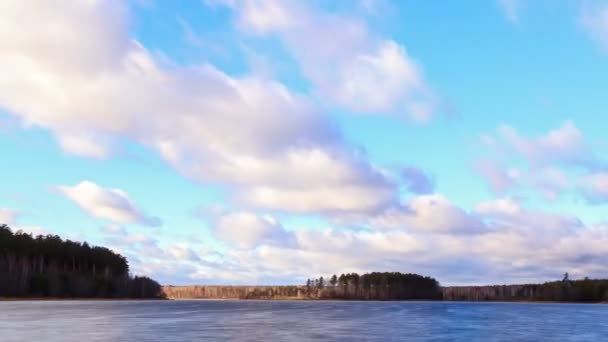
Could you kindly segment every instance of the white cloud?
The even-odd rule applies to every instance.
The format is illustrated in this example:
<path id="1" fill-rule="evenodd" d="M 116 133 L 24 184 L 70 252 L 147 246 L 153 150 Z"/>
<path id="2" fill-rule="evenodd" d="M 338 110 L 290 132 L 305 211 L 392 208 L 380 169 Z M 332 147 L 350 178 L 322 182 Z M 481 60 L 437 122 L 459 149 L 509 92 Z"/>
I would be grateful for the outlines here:
<path id="1" fill-rule="evenodd" d="M 310 98 L 293 93 L 279 83 L 248 76 L 232 77 L 209 65 L 167 67 L 127 34 L 127 12 L 118 2 L 74 1 L 60 7 L 47 2 L 5 1 L 0 4 L 0 105 L 28 125 L 43 127 L 56 136 L 61 147 L 71 153 L 99 158 L 110 156 L 123 138 L 153 149 L 178 170 L 193 179 L 224 184 L 242 205 L 306 213 L 359 214 L 367 230 L 332 229 L 289 232 L 275 219 L 248 212 L 221 213 L 214 228 L 218 237 L 233 244 L 221 252 L 199 249 L 190 241 L 163 245 L 152 234 L 130 233 L 115 227 L 105 227 L 107 243 L 126 253 L 135 270 L 167 282 L 180 273 L 180 282 L 224 281 L 228 282 L 285 281 L 338 272 L 396 270 L 434 275 L 447 284 L 483 279 L 492 283 L 513 275 L 536 281 L 568 271 L 581 276 L 606 273 L 607 227 L 583 225 L 577 218 L 526 210 L 509 198 L 481 204 L 471 213 L 437 194 L 414 197 L 405 205 L 397 205 L 397 182 L 347 143 Z M 320 93 L 327 92 L 331 103 L 368 111 L 410 108 L 410 114 L 425 120 L 435 105 L 417 66 L 400 43 L 374 36 L 362 21 L 306 8 L 294 12 L 302 3 L 260 2 L 252 17 L 242 18 L 241 26 L 254 28 L 259 34 L 278 34 Z M 506 126 L 496 138 L 511 147 L 552 184 L 566 184 L 557 166 L 588 167 L 594 159 L 575 124 L 567 122 L 561 127 L 537 138 L 526 138 Z M 155 219 L 144 213 L 122 190 L 104 188 L 89 181 L 59 189 L 91 215 L 118 223 L 154 223 Z M 532 178 L 507 164 L 496 178 L 497 187 Z M 600 177 L 589 181 L 601 194 L 603 182 Z M 367 93 L 371 81 L 378 92 Z M 268 11 L 263 5 L 277 7 Z"/>
<path id="2" fill-rule="evenodd" d="M 190 261 L 197 262 L 201 260 L 197 253 L 189 247 L 182 245 L 172 245 L 167 249 L 167 253 L 172 257 L 179 260 L 186 260 Z"/>
<path id="3" fill-rule="evenodd" d="M 442 195 L 436 194 L 423 195 L 412 198 L 405 207 L 394 207 L 376 216 L 371 218 L 369 224 L 373 227 L 380 227 L 396 229 L 403 229 L 421 233 L 448 233 L 452 234 L 467 233 L 477 233 L 485 229 L 483 223 L 474 216 L 468 213 L 455 205 Z"/>
<path id="4" fill-rule="evenodd" d="M 344 15 L 329 13 L 304 3 L 295 1 L 243 0 L 243 1 L 224 1 L 236 11 L 238 16 L 238 24 L 243 31 L 260 35 L 277 35 L 297 61 L 303 74 L 312 81 L 319 97 L 323 100 L 346 108 L 354 112 L 377 113 L 393 112 L 404 113 L 414 120 L 419 121 L 429 120 L 437 109 L 437 100 L 425 82 L 420 67 L 409 55 L 404 47 L 396 41 L 375 36 L 363 21 Z"/>
<path id="5" fill-rule="evenodd" d="M 495 215 L 513 215 L 517 214 L 521 212 L 521 208 L 518 202 L 512 198 L 508 197 L 506 198 L 501 198 L 489 201 L 481 202 L 477 204 L 475 210 L 481 214 L 490 216 Z"/>
<path id="6" fill-rule="evenodd" d="M 233 212 L 221 216 L 214 221 L 213 231 L 216 237 L 224 241 L 235 245 L 241 248 L 253 248 L 261 244 L 272 244 L 287 245 L 290 243 L 291 235 L 285 231 L 281 224 L 272 217 L 268 216 L 259 216 L 253 213 L 247 212 Z"/>
<path id="7" fill-rule="evenodd" d="M 578 165 L 584 166 L 591 164 L 595 161 L 582 132 L 570 121 L 566 121 L 559 127 L 550 131 L 543 135 L 533 138 L 527 138 L 520 135 L 518 131 L 508 125 L 503 125 L 499 127 L 499 134 L 513 149 L 524 157 L 532 164 L 543 164 L 554 163 Z"/>
<path id="8" fill-rule="evenodd" d="M 540 194 L 547 200 L 556 200 L 575 189 L 575 178 L 582 172 L 594 172 L 605 167 L 605 163 L 597 157 L 583 133 L 572 121 L 565 121 L 561 126 L 535 137 L 525 137 L 514 128 L 506 125 L 499 126 L 497 136 L 482 135 L 482 141 L 491 149 L 492 157 L 476 163 L 475 169 L 489 184 L 492 190 L 501 195 L 511 192 L 531 190 Z"/>
<path id="9" fill-rule="evenodd" d="M 0 208 L 0 224 L 5 224 L 9 225 L 14 223 L 16 219 L 17 214 L 15 211 L 8 209 L 4 208 Z"/>
<path id="10" fill-rule="evenodd" d="M 45 2 L 5 1 L 0 16 L 0 33 L 3 43 L 0 47 L 0 105 L 27 124 L 46 128 L 54 134 L 65 151 L 95 158 L 109 157 L 124 139 L 142 144 L 156 151 L 169 163 L 186 176 L 205 182 L 218 182 L 229 186 L 236 198 L 252 206 L 301 211 L 372 211 L 396 198 L 396 187 L 392 180 L 368 162 L 364 156 L 346 143 L 337 129 L 319 110 L 311 99 L 291 92 L 280 83 L 247 76 L 236 78 L 228 76 L 211 65 L 165 67 L 142 45 L 128 37 L 126 28 L 127 12 L 118 2 L 77 1 L 61 8 Z M 318 195 L 329 195 L 337 201 L 322 201 Z M 42 25 L 22 25 L 23 22 L 38 22 Z M 345 206 L 339 200 L 350 199 Z M 13 32 L 23 33 L 17 39 Z"/>
<path id="11" fill-rule="evenodd" d="M 527 210 L 521 207 L 511 198 L 478 204 L 478 214 L 489 224 L 488 229 L 472 234 L 449 233 L 431 234 L 420 231 L 409 231 L 404 228 L 380 231 L 331 229 L 294 231 L 295 245 L 288 247 L 262 243 L 255 248 L 228 251 L 223 254 L 222 268 L 229 267 L 238 278 L 216 279 L 215 282 L 235 282 L 248 283 L 265 282 L 278 283 L 322 275 L 326 276 L 334 273 L 394 270 L 434 275 L 444 284 L 465 284 L 478 283 L 479 279 L 491 283 L 544 281 L 556 278 L 569 271 L 574 277 L 597 276 L 608 271 L 605 265 L 605 245 L 601 244 L 608 242 L 608 228 L 601 226 L 585 226 L 575 218 Z M 213 279 L 214 267 L 198 270 L 193 279 Z"/>
<path id="12" fill-rule="evenodd" d="M 129 197 L 127 193 L 120 189 L 110 189 L 104 188 L 90 181 L 83 181 L 73 186 L 58 186 L 57 189 L 65 196 L 74 202 L 91 216 L 107 220 L 118 223 L 137 223 L 145 225 L 156 226 L 161 224 L 160 219 L 144 214 L 141 210 Z"/>
<path id="13" fill-rule="evenodd" d="M 437 277 L 444 285 L 479 283 L 480 279 L 489 283 L 522 282 L 539 282 L 558 278 L 566 271 L 574 277 L 600 276 L 606 272 L 606 246 L 608 242 L 608 227 L 601 225 L 585 226 L 578 218 L 525 209 L 514 198 L 502 198 L 480 203 L 467 219 L 459 218 L 465 210 L 445 203 L 437 194 L 434 200 L 453 214 L 444 215 L 445 209 L 434 210 L 438 217 L 456 217 L 450 223 L 457 228 L 463 221 L 482 220 L 485 228 L 463 234 L 459 229 L 444 229 L 429 231 L 429 227 L 445 227 L 449 222 L 441 219 L 430 218 L 423 229 L 412 229 L 405 225 L 382 229 L 379 225 L 361 230 L 331 228 L 310 230 L 302 229 L 287 232 L 279 222 L 272 218 L 244 212 L 224 214 L 223 228 L 216 224 L 214 230 L 222 230 L 226 240 L 234 243 L 220 252 L 209 248 L 199 248 L 189 241 L 163 246 L 149 235 L 135 234 L 108 240 L 131 259 L 135 272 L 151 275 L 164 283 L 185 284 L 268 284 L 304 282 L 307 277 L 327 276 L 336 273 L 380 271 L 384 270 L 420 273 Z M 414 201 L 433 208 L 428 197 Z M 421 214 L 419 222 L 428 216 Z M 291 243 L 283 243 L 287 237 Z"/>

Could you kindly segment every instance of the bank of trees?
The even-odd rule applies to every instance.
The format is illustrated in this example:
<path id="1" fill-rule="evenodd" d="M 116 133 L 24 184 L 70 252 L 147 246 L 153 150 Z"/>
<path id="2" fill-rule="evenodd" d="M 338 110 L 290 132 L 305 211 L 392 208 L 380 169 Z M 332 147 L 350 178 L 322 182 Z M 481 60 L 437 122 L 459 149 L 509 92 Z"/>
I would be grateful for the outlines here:
<path id="1" fill-rule="evenodd" d="M 327 280 L 322 278 L 307 280 L 306 289 L 310 297 L 325 299 L 347 299 L 370 300 L 438 300 L 442 299 L 442 293 L 439 284 L 434 278 L 421 276 L 416 274 L 405 274 L 397 272 L 374 272 L 361 275 L 355 273 L 343 274 L 339 276 L 334 275 Z"/>
<path id="2" fill-rule="evenodd" d="M 592 279 L 586 278 L 578 280 L 571 280 L 567 275 L 560 281 L 554 281 L 541 284 L 499 285 L 489 286 L 462 286 L 448 287 L 443 289 L 444 300 L 467 301 L 536 301 L 559 302 L 576 302 L 587 303 L 608 302 L 608 279 Z"/>
<path id="3" fill-rule="evenodd" d="M 593 279 L 586 278 L 579 280 L 571 280 L 565 279 L 561 281 L 548 282 L 540 285 L 527 285 L 527 292 L 531 294 L 533 300 L 544 301 L 571 302 L 587 302 L 591 303 L 595 302 L 608 301 L 608 279 Z"/>
<path id="4" fill-rule="evenodd" d="M 57 235 L 35 236 L 21 232 L 14 232 L 6 225 L 0 225 L 0 297 L 52 297 L 107 298 L 155 298 L 161 296 L 161 288 L 158 283 L 148 277 L 132 277 L 129 273 L 129 267 L 126 258 L 104 247 L 93 247 L 87 244 L 62 239 Z"/>

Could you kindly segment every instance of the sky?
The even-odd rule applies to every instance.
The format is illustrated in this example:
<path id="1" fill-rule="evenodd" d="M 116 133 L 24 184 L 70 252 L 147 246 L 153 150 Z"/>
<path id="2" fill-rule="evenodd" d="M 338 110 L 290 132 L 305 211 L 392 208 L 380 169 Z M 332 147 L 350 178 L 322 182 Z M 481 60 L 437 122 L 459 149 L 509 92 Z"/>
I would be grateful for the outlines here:
<path id="1" fill-rule="evenodd" d="M 0 222 L 31 234 L 57 234 L 65 238 L 109 247 L 128 257 L 132 273 L 148 275 L 165 284 L 303 284 L 307 278 L 352 272 L 399 271 L 433 276 L 443 285 L 522 283 L 560 279 L 567 271 L 571 278 L 608 276 L 608 127 L 608 1 L 580 0 L 473 0 L 468 2 L 361 0 L 180 0 L 75 0 L 56 5 L 48 1 L 3 0 L 0 9 Z"/>

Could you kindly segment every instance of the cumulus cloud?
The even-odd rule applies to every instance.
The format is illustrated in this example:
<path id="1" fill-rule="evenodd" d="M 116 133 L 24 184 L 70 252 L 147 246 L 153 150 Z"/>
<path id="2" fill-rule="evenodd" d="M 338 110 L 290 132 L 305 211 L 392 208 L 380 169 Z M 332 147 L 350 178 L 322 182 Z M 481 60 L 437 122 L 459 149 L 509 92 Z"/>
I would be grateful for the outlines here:
<path id="1" fill-rule="evenodd" d="M 4 208 L 0 208 L 0 224 L 5 224 L 9 225 L 14 223 L 16 219 L 17 214 L 15 211 L 8 209 Z"/>
<path id="2" fill-rule="evenodd" d="M 364 21 L 350 16 L 326 12 L 307 3 L 298 1 L 244 0 L 222 1 L 237 12 L 237 24 L 243 31 L 263 36 L 274 35 L 278 36 L 295 59 L 304 75 L 313 83 L 320 98 L 355 112 L 375 113 L 392 112 L 405 112 L 412 119 L 418 121 L 428 121 L 437 109 L 438 101 L 426 83 L 419 66 L 402 45 L 393 40 L 380 38 L 371 32 Z"/>
<path id="3" fill-rule="evenodd" d="M 216 237 L 223 241 L 227 242 L 242 248 L 253 248 L 261 244 L 268 244 L 289 245 L 292 237 L 277 220 L 269 216 L 262 216 L 249 212 L 233 212 L 221 216 L 215 220 L 213 227 L 213 231 Z"/>
<path id="4" fill-rule="evenodd" d="M 514 215 L 522 211 L 519 203 L 512 198 L 507 197 L 505 198 L 501 198 L 489 201 L 481 202 L 476 205 L 476 211 L 481 214 L 489 216 L 500 215 Z"/>
<path id="5" fill-rule="evenodd" d="M 158 226 L 162 223 L 159 218 L 153 217 L 146 214 L 130 199 L 127 193 L 120 189 L 102 187 L 90 181 L 83 181 L 73 186 L 58 186 L 57 189 L 65 196 L 74 202 L 81 208 L 90 215 L 94 217 L 103 219 L 118 223 L 135 223 L 152 226 Z"/>
<path id="6" fill-rule="evenodd" d="M 76 1 L 60 8 L 47 2 L 9 1 L 3 3 L 0 13 L 2 45 L 0 49 L 0 105 L 27 124 L 46 128 L 56 136 L 61 147 L 68 152 L 95 158 L 109 157 L 125 138 L 152 149 L 183 174 L 194 179 L 230 185 L 236 199 L 250 206 L 306 212 L 329 211 L 371 211 L 388 204 L 396 198 L 396 185 L 386 174 L 369 163 L 364 155 L 346 143 L 338 130 L 309 98 L 291 92 L 280 83 L 251 76 L 231 77 L 209 64 L 167 67 L 143 46 L 129 37 L 126 28 L 128 12 L 117 2 L 93 1 Z M 23 21 L 45 23 L 41 25 L 22 25 Z M 13 32 L 22 32 L 17 39 Z"/>
<path id="7" fill-rule="evenodd" d="M 452 234 L 467 233 L 476 233 L 484 230 L 485 228 L 482 222 L 474 216 L 450 202 L 446 197 L 438 194 L 432 194 L 428 195 L 423 195 L 412 198 L 405 206 L 394 207 L 369 219 L 369 225 L 373 227 L 397 229 L 402 229 L 422 233 L 448 233 Z"/>

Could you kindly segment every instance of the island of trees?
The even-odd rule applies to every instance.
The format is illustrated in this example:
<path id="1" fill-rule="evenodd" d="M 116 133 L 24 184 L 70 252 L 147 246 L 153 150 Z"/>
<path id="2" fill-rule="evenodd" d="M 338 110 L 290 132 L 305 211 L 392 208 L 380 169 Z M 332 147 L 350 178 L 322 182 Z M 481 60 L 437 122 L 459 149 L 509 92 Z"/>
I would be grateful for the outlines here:
<path id="1" fill-rule="evenodd" d="M 327 280 L 322 277 L 317 279 L 308 280 L 306 284 L 306 291 L 309 297 L 321 299 L 378 300 L 442 300 L 442 292 L 438 282 L 434 278 L 413 274 L 405 274 L 397 272 L 374 272 L 361 275 L 355 273 L 343 274 L 339 276 L 334 275 Z"/>
<path id="2" fill-rule="evenodd" d="M 155 281 L 146 277 L 130 276 L 129 266 L 126 258 L 105 247 L 92 247 L 85 242 L 81 243 L 63 239 L 55 235 L 35 236 L 19 231 L 14 233 L 7 225 L 1 224 L 0 229 L 0 297 L 42 297 L 67 298 L 162 298 L 161 286 Z"/>

